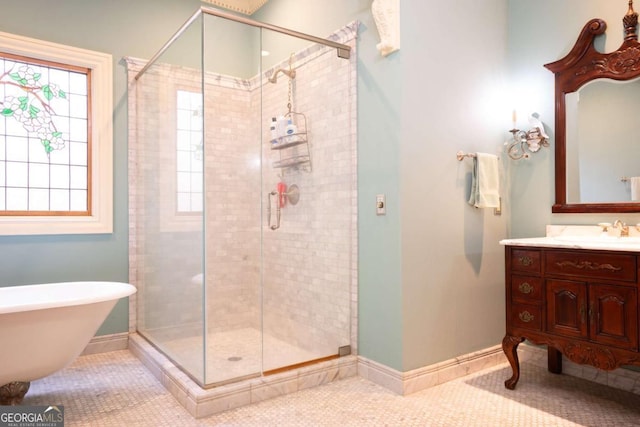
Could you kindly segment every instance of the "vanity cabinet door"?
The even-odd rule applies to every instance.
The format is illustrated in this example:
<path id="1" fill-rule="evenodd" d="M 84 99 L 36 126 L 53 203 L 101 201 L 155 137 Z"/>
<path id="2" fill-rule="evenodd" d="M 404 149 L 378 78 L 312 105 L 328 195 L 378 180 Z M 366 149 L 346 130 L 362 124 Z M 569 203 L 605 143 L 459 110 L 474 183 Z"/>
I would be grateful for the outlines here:
<path id="1" fill-rule="evenodd" d="M 593 341 L 600 343 L 628 349 L 638 349 L 638 343 L 637 290 L 632 287 L 597 284 L 589 284 L 589 292 L 590 336 Z"/>
<path id="2" fill-rule="evenodd" d="M 546 281 L 547 323 L 547 331 L 551 333 L 568 337 L 583 338 L 588 338 L 587 313 L 587 284 L 583 282 L 549 279 Z"/>

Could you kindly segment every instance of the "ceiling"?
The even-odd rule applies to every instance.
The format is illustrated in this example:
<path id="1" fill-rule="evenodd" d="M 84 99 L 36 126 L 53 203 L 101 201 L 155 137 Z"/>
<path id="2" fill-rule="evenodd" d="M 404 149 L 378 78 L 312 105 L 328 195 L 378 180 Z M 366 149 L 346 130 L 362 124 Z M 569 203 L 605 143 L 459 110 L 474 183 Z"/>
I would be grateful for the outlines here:
<path id="1" fill-rule="evenodd" d="M 217 6 L 248 15 L 252 14 L 265 4 L 269 0 L 201 0 L 203 1 Z"/>

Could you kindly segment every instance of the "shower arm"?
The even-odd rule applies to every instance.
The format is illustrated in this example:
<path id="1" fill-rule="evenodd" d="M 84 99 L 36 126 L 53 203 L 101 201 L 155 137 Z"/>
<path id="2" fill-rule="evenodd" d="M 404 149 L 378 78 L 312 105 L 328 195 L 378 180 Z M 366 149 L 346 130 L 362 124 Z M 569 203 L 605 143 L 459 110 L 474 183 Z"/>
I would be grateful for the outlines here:
<path id="1" fill-rule="evenodd" d="M 278 68 L 272 75 L 268 80 L 270 82 L 275 84 L 277 81 L 277 77 L 279 73 L 283 73 L 291 79 L 295 79 L 296 75 L 296 70 L 292 69 L 287 70 L 282 68 Z"/>

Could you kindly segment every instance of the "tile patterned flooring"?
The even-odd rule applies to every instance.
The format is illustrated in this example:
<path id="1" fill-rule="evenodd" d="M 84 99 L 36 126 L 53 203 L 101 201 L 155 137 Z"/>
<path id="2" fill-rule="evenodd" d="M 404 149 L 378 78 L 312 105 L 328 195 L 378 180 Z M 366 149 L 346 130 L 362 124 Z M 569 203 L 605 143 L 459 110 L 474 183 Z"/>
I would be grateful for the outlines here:
<path id="1" fill-rule="evenodd" d="M 265 401 L 198 420 L 194 420 L 127 349 L 113 352 L 82 356 L 67 368 L 49 377 L 33 382 L 24 402 L 28 405 L 60 404 L 65 406 L 65 426 L 261 426 L 466 426 L 640 426 L 640 396 L 570 376 L 550 374 L 543 368 L 524 361 L 520 381 L 515 391 L 506 390 L 502 382 L 511 375 L 507 363 L 438 386 L 403 397 L 375 384 L 358 377 L 351 378 Z"/>

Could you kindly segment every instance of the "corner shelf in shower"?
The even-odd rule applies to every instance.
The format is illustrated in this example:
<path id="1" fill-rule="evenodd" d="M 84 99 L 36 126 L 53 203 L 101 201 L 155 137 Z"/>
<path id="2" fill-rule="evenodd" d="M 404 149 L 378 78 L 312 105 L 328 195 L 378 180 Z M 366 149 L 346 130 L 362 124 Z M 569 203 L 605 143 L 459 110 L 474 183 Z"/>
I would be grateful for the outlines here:
<path id="1" fill-rule="evenodd" d="M 279 160 L 274 161 L 272 165 L 275 168 L 282 168 L 280 169 L 291 168 L 302 169 L 307 171 L 311 171 L 311 158 L 308 140 L 306 117 L 303 113 L 290 112 L 284 117 L 291 117 L 298 129 L 298 132 L 293 134 L 279 137 L 271 142 L 271 150 L 279 151 L 280 155 Z"/>

